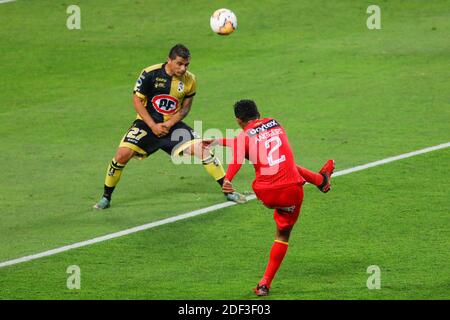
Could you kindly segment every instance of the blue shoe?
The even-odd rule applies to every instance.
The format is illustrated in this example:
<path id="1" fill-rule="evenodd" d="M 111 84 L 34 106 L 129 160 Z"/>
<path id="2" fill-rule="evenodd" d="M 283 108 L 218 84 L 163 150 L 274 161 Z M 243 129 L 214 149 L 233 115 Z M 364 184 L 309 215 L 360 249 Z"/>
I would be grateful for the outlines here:
<path id="1" fill-rule="evenodd" d="M 234 203 L 242 204 L 247 202 L 247 200 L 245 196 L 237 192 L 235 192 L 231 193 L 225 194 L 226 199 L 229 201 L 236 202 Z"/>
<path id="2" fill-rule="evenodd" d="M 99 202 L 94 205 L 93 208 L 99 210 L 101 210 L 106 209 L 110 207 L 110 202 L 107 198 L 103 197 L 102 197 Z"/>

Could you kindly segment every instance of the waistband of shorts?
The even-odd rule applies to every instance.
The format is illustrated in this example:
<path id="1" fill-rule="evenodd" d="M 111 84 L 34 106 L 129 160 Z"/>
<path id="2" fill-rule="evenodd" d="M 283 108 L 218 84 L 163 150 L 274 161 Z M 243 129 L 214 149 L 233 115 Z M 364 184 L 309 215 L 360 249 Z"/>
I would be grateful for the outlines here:
<path id="1" fill-rule="evenodd" d="M 267 187 L 255 188 L 254 183 L 252 185 L 253 190 L 256 192 L 256 190 L 264 191 L 265 190 L 274 190 L 283 189 L 289 187 L 298 185 L 299 187 L 303 187 L 304 183 L 300 182 L 291 182 L 293 183 L 289 183 L 281 185 L 271 186 Z"/>

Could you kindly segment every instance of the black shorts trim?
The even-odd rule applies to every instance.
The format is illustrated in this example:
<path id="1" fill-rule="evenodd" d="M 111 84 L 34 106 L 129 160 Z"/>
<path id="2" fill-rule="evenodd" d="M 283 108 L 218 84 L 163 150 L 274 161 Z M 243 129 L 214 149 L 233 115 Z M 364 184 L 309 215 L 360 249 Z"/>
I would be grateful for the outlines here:
<path id="1" fill-rule="evenodd" d="M 157 137 L 151 130 L 143 120 L 136 119 L 126 133 L 121 143 L 124 144 L 131 144 L 136 146 L 139 148 L 134 149 L 137 153 L 140 148 L 147 153 L 142 156 L 149 156 L 160 149 L 170 155 L 175 147 L 181 143 L 185 143 L 198 137 L 191 127 L 190 127 L 181 121 L 174 125 L 166 136 L 162 137 Z"/>

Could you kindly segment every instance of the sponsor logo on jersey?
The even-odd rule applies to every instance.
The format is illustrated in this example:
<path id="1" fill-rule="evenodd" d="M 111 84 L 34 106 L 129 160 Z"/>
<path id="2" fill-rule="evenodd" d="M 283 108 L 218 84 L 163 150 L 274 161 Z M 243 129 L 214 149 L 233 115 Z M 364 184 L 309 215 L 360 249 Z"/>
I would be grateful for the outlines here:
<path id="1" fill-rule="evenodd" d="M 165 88 L 165 83 L 157 82 L 155 82 L 155 86 L 154 84 L 155 89 L 160 88 Z"/>
<path id="2" fill-rule="evenodd" d="M 273 128 L 280 126 L 278 122 L 274 119 L 273 119 L 268 122 L 261 124 L 256 127 L 249 130 L 248 130 L 247 134 L 251 137 L 255 135 Z"/>
<path id="3" fill-rule="evenodd" d="M 163 78 L 159 77 L 156 77 L 155 81 L 155 85 L 153 86 L 157 89 L 158 88 L 165 88 L 166 86 L 166 84 L 167 80 Z"/>
<path id="4" fill-rule="evenodd" d="M 177 111 L 178 104 L 178 100 L 175 98 L 169 95 L 157 95 L 152 98 L 151 102 L 153 106 L 159 113 L 168 115 L 173 114 Z"/>

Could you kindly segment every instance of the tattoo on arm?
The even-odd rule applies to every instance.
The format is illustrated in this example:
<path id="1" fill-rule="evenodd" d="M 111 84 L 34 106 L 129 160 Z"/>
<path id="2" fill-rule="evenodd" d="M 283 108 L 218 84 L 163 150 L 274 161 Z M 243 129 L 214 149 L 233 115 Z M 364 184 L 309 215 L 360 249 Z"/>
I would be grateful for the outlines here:
<path id="1" fill-rule="evenodd" d="M 192 103 L 192 99 L 189 99 L 188 101 L 187 99 L 180 111 L 181 120 L 185 118 L 189 112 L 191 108 Z"/>

